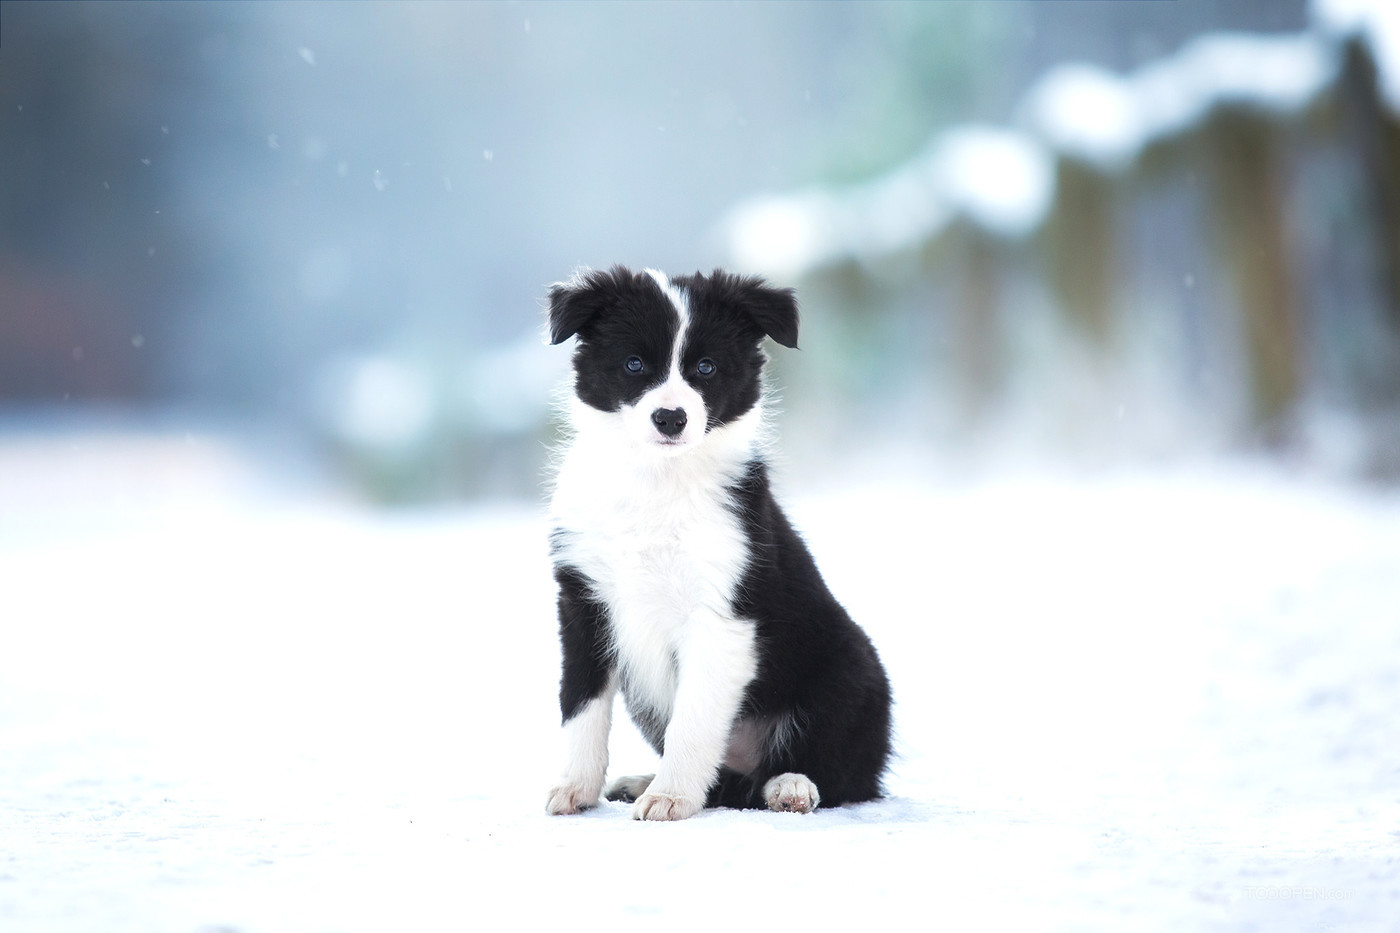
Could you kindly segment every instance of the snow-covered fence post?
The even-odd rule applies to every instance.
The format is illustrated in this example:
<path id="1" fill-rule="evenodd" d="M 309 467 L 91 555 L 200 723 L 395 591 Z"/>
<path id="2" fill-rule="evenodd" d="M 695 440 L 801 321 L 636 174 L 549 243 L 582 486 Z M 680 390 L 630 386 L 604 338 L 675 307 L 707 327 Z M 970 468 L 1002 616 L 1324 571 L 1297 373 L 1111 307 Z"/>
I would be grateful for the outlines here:
<path id="1" fill-rule="evenodd" d="M 1047 267 L 1047 278 L 1060 305 L 1075 328 L 1101 350 L 1110 343 L 1114 327 L 1113 314 L 1117 288 L 1116 269 L 1120 259 L 1116 249 L 1114 180 L 1101 170 L 1071 155 L 1059 154 L 1056 160 L 1056 196 L 1045 225 L 1040 232 L 1041 246 Z"/>
<path id="2" fill-rule="evenodd" d="M 949 317 L 948 330 L 952 346 L 953 388 L 958 397 L 959 415 L 973 422 L 983 415 L 1004 385 L 1007 365 L 1002 305 L 1001 282 L 1005 271 L 998 241 L 975 224 L 960 218 L 952 223 L 924 248 L 932 277 L 948 283 L 950 299 L 945 310 Z"/>
<path id="3" fill-rule="evenodd" d="M 1300 391 L 1301 347 L 1297 317 L 1298 287 L 1293 279 L 1294 251 L 1289 235 L 1282 133 L 1266 115 L 1241 106 L 1221 105 L 1205 123 L 1199 136 L 1213 193 L 1214 208 L 1211 217 L 1235 292 L 1245 346 L 1252 414 L 1255 427 L 1272 436 L 1297 402 Z"/>
<path id="4" fill-rule="evenodd" d="M 957 379 L 964 415 L 975 421 L 986 415 L 989 404 L 1006 389 L 1010 367 L 1007 291 L 1025 260 L 1024 244 L 1032 242 L 1054 198 L 1053 163 L 1049 152 L 1036 140 L 1022 132 L 1000 128 L 970 126 L 943 132 L 930 150 L 929 165 L 946 218 L 940 226 L 927 229 L 924 250 L 953 281 L 952 336 Z"/>
<path id="5" fill-rule="evenodd" d="M 1375 249 L 1372 259 L 1386 316 L 1396 338 L 1400 340 L 1400 116 L 1387 106 L 1381 90 L 1379 71 L 1370 47 L 1361 37 L 1353 35 L 1345 41 L 1339 93 L 1344 123 L 1343 132 L 1355 141 L 1366 183 L 1370 189 L 1367 203 L 1370 209 Z"/>

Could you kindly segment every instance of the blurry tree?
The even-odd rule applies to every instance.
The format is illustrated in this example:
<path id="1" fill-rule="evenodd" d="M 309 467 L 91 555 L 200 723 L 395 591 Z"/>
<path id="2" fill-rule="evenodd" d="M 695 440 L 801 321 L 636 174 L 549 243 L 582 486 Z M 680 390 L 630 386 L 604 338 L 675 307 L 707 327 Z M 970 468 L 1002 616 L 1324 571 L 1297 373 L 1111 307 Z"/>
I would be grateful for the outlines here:
<path id="1" fill-rule="evenodd" d="M 171 327 L 192 272 L 193 235 L 173 211 L 172 138 L 191 129 L 175 117 L 200 90 L 201 71 L 189 61 L 194 38 L 191 17 L 176 10 L 137 32 L 89 14 L 99 11 L 89 5 L 7 2 L 4 9 L 4 43 L 0 51 L 0 262 L 0 400 L 135 399 L 156 397 L 165 389 L 152 359 L 172 356 Z"/>

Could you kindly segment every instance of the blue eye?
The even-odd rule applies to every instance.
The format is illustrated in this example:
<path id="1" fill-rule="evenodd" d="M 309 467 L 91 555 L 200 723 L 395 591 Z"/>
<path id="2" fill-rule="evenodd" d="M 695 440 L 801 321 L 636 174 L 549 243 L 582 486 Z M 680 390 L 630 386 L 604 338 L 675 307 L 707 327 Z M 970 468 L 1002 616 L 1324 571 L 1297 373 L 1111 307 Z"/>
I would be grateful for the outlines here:
<path id="1" fill-rule="evenodd" d="M 644 368 L 644 364 L 641 358 L 635 355 L 627 358 L 624 364 L 627 371 L 634 374 L 642 372 Z"/>
<path id="2" fill-rule="evenodd" d="M 708 358 L 704 358 L 699 361 L 696 366 L 696 372 L 700 375 L 706 377 L 712 376 L 716 371 L 716 364 Z"/>

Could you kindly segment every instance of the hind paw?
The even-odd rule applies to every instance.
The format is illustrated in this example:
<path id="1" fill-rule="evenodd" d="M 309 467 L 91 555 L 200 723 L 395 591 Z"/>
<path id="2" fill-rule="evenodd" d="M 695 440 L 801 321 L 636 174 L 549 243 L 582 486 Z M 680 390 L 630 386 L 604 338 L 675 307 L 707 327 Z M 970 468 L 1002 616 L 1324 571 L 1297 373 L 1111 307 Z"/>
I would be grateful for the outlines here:
<path id="1" fill-rule="evenodd" d="M 774 811 L 808 813 L 817 808 L 820 798 L 816 785 L 803 774 L 785 773 L 772 778 L 763 787 L 763 797 L 768 807 Z"/>
<path id="2" fill-rule="evenodd" d="M 633 775 L 619 778 L 610 783 L 604 792 L 605 798 L 610 801 L 618 801 L 632 803 L 642 796 L 653 781 L 655 775 Z"/>

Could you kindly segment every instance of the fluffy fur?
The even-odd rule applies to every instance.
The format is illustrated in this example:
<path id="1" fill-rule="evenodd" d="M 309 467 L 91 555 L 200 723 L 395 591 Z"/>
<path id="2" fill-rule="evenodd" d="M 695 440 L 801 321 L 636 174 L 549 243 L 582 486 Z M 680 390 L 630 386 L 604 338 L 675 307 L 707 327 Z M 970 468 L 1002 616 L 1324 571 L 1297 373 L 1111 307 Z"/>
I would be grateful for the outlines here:
<path id="1" fill-rule="evenodd" d="M 560 700 L 569 753 L 563 779 L 549 794 L 547 812 L 566 815 L 595 805 L 603 794 L 614 696 L 620 691 L 633 720 L 662 757 L 657 775 L 622 778 L 607 790 L 610 798 L 633 800 L 637 819 L 684 819 L 707 805 L 805 811 L 878 797 L 890 747 L 890 694 L 887 679 L 869 639 L 828 591 L 807 549 L 774 499 L 764 456 L 763 339 L 795 348 L 799 316 L 793 292 L 721 272 L 675 278 L 619 268 L 586 274 L 550 290 L 549 339 L 556 344 L 577 336 L 569 413 L 573 435 L 561 453 L 551 504 L 552 546 L 563 660 Z"/>

